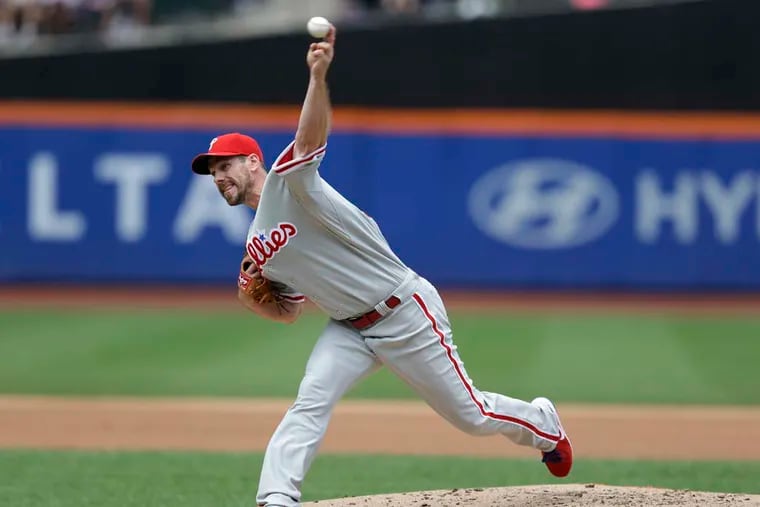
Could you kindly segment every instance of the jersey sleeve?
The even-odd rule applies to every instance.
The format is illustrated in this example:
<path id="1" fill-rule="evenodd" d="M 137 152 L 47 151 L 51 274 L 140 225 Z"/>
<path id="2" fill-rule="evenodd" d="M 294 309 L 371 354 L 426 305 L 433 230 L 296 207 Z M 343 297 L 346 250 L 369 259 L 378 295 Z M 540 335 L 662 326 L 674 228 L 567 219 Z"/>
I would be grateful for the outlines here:
<path id="1" fill-rule="evenodd" d="M 301 303 L 305 302 L 305 298 L 304 294 L 296 291 L 290 287 L 284 284 L 276 282 L 273 282 L 276 289 L 283 300 L 293 303 Z"/>
<path id="2" fill-rule="evenodd" d="M 316 170 L 319 166 L 326 152 L 326 144 L 307 154 L 298 158 L 294 158 L 295 139 L 283 151 L 275 161 L 272 167 L 272 171 L 281 177 L 285 177 L 287 181 L 299 180 L 306 180 L 314 178 Z"/>
<path id="3" fill-rule="evenodd" d="M 342 238 L 347 239 L 348 235 L 345 225 L 345 199 L 341 196 L 323 180 L 319 172 L 319 167 L 326 152 L 326 144 L 310 153 L 298 158 L 294 158 L 294 151 L 295 141 L 292 141 L 277 159 L 272 167 L 272 171 L 282 177 L 289 190 L 291 195 L 321 226 Z"/>
<path id="4" fill-rule="evenodd" d="M 305 297 L 303 294 L 295 292 L 290 293 L 282 292 L 280 294 L 283 300 L 287 301 L 291 303 L 305 303 Z"/>

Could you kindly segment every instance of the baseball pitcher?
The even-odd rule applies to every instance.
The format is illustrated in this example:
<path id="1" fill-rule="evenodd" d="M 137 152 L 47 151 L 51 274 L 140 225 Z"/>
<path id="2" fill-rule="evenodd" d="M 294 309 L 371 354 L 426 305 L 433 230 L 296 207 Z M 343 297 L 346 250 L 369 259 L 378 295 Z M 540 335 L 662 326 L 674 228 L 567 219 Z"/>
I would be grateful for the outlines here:
<path id="1" fill-rule="evenodd" d="M 404 264 L 393 251 L 375 222 L 321 178 L 318 168 L 326 154 L 331 112 L 326 75 L 333 58 L 336 35 L 334 26 L 322 41 L 310 45 L 306 57 L 310 78 L 295 137 L 267 171 L 261 149 L 253 138 L 234 132 L 213 139 L 207 152 L 195 156 L 191 167 L 196 174 L 211 174 L 219 191 L 230 206 L 244 204 L 257 211 L 248 233 L 238 280 L 238 298 L 249 310 L 265 318 L 289 324 L 297 320 L 306 297 L 330 317 L 310 356 L 297 397 L 272 436 L 264 458 L 257 497 L 259 506 L 299 506 L 302 484 L 326 430 L 334 406 L 352 386 L 384 365 L 411 386 L 436 412 L 459 429 L 473 435 L 503 435 L 516 444 L 536 448 L 551 473 L 562 478 L 571 471 L 573 450 L 552 402 L 542 397 L 529 402 L 478 390 L 467 373 L 454 343 L 447 313 L 435 287 Z"/>

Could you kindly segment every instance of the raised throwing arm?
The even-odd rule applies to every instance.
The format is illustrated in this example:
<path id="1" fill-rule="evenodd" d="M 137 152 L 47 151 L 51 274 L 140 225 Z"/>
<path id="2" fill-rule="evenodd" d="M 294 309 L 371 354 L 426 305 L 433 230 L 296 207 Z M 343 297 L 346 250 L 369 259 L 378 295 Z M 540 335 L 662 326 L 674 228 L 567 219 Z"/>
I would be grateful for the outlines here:
<path id="1" fill-rule="evenodd" d="M 307 55 L 307 64 L 310 70 L 310 79 L 300 116 L 298 127 L 295 138 L 294 155 L 295 159 L 301 158 L 326 144 L 331 122 L 331 107 L 326 77 L 328 69 L 333 59 L 336 34 L 336 30 L 333 25 L 322 42 L 312 43 L 309 48 Z"/>

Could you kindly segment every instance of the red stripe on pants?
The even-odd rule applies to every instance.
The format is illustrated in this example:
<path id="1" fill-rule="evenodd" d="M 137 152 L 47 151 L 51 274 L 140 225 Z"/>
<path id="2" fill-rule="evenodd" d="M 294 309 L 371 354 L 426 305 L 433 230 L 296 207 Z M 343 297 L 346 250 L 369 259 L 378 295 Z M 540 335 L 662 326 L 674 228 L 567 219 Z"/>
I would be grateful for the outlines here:
<path id="1" fill-rule="evenodd" d="M 469 383 L 463 373 L 459 364 L 454 357 L 452 348 L 446 343 L 444 333 L 439 329 L 435 319 L 420 295 L 415 293 L 413 297 L 423 311 L 425 315 L 430 322 L 433 330 L 439 338 L 439 343 L 446 351 L 447 357 L 452 364 L 459 378 L 468 392 L 471 399 L 476 405 L 483 416 L 494 419 L 513 423 L 523 427 L 538 436 L 557 443 L 561 439 L 561 435 L 551 435 L 540 430 L 532 424 L 526 421 L 510 416 L 486 411 L 482 403 L 475 397 L 473 388 Z"/>

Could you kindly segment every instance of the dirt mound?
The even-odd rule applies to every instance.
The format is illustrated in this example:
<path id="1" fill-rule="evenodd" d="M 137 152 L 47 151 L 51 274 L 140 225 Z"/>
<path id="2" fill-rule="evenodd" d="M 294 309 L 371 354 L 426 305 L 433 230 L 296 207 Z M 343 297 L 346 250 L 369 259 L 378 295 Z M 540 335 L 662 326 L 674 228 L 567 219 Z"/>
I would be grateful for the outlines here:
<path id="1" fill-rule="evenodd" d="M 512 506 L 531 507 L 564 505 L 583 506 L 706 506 L 738 505 L 747 506 L 760 506 L 760 495 L 716 493 L 637 487 L 623 487 L 589 484 L 573 484 L 569 485 L 548 485 L 501 488 L 487 488 L 440 490 L 344 498 L 303 503 L 302 506 L 321 507 L 325 506 L 344 507 L 456 507 L 507 507 Z"/>

